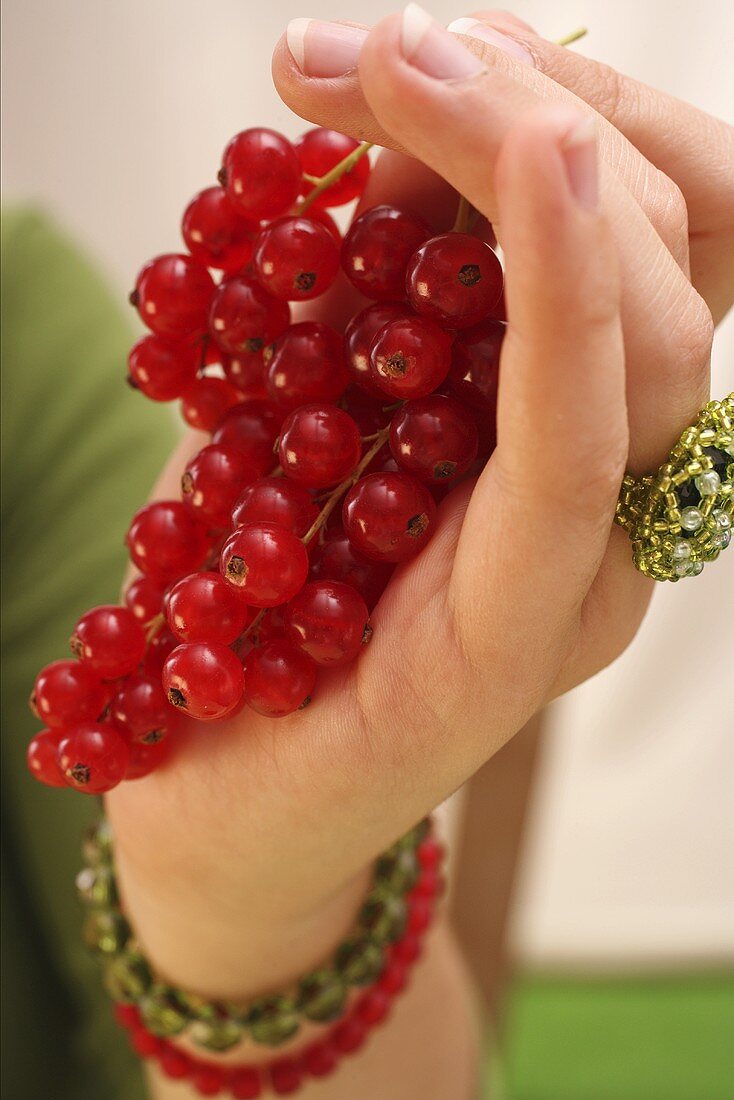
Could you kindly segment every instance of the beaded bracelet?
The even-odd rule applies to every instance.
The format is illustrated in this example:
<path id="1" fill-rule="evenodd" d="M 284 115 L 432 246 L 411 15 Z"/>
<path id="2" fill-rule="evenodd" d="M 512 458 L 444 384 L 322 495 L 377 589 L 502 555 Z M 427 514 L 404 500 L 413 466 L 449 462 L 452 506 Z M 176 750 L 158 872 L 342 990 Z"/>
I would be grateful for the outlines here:
<path id="1" fill-rule="evenodd" d="M 705 564 L 713 561 L 729 546 L 734 515 L 734 392 L 719 401 L 711 401 L 700 412 L 694 424 L 685 429 L 666 461 L 656 474 L 637 479 L 629 475 L 624 478 L 614 520 L 628 532 L 632 544 L 634 566 L 652 579 L 676 581 L 701 574 Z"/>
<path id="2" fill-rule="evenodd" d="M 420 892 L 416 895 L 422 861 L 428 859 L 436 843 L 429 836 L 430 822 L 421 822 L 376 860 L 372 886 L 360 910 L 353 932 L 338 946 L 330 966 L 315 971 L 302 978 L 295 989 L 259 998 L 248 1005 L 206 1000 L 159 981 L 141 950 L 120 907 L 113 865 L 112 834 L 104 819 L 87 837 L 83 848 L 86 865 L 77 878 L 78 893 L 88 910 L 84 925 L 84 939 L 90 948 L 105 959 L 105 986 L 115 1001 L 137 1006 L 144 1025 L 157 1037 L 166 1038 L 186 1033 L 201 1048 L 222 1053 L 237 1045 L 247 1036 L 257 1043 L 274 1047 L 296 1036 L 302 1019 L 323 1025 L 343 1015 L 350 986 L 365 987 L 378 979 L 384 968 L 387 948 L 420 919 Z"/>
<path id="3" fill-rule="evenodd" d="M 212 1096 L 228 1092 L 236 1100 L 256 1100 L 269 1088 L 278 1095 L 292 1094 L 310 1079 L 321 1079 L 332 1073 L 342 1058 L 355 1053 L 364 1046 L 370 1032 L 385 1021 L 395 1000 L 407 989 L 410 973 L 422 952 L 422 942 L 431 922 L 435 900 L 441 889 L 440 871 L 443 852 L 441 846 L 429 838 L 418 847 L 421 872 L 409 898 L 410 918 L 403 936 L 389 947 L 386 964 L 381 975 L 357 1000 L 346 1015 L 323 1035 L 293 1056 L 279 1058 L 264 1064 L 220 1065 L 192 1056 L 166 1039 L 155 1035 L 145 1025 L 135 1004 L 116 1004 L 115 1020 L 128 1034 L 131 1047 L 139 1057 L 155 1061 L 164 1075 L 174 1080 L 188 1080 L 199 1095 Z"/>

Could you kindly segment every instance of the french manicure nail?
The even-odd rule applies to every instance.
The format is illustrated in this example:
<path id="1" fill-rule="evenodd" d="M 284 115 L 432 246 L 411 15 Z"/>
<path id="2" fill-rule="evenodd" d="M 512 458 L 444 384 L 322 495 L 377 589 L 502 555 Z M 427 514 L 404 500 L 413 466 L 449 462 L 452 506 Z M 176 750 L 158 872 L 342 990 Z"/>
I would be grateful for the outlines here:
<path id="1" fill-rule="evenodd" d="M 362 46 L 368 34 L 366 29 L 333 22 L 326 22 L 305 18 L 297 18 L 289 22 L 286 32 L 287 45 L 298 67 L 305 76 L 319 78 L 339 77 L 355 70 Z"/>
<path id="2" fill-rule="evenodd" d="M 597 142 L 597 130 L 596 121 L 593 115 L 585 115 L 566 135 L 560 144 L 570 188 L 580 206 L 588 210 L 594 211 L 598 208 L 599 196 Z"/>
<path id="3" fill-rule="evenodd" d="M 475 19 L 469 18 L 461 18 L 452 22 L 447 28 L 449 32 L 466 36 L 488 44 L 498 49 L 529 66 L 535 67 L 535 63 L 532 55 L 529 50 L 518 41 L 510 36 L 502 33 L 498 30 Z"/>
<path id="4" fill-rule="evenodd" d="M 427 76 L 444 80 L 460 80 L 474 75 L 485 69 L 484 64 L 416 3 L 409 3 L 403 11 L 401 29 L 401 46 L 403 55 L 408 62 Z"/>

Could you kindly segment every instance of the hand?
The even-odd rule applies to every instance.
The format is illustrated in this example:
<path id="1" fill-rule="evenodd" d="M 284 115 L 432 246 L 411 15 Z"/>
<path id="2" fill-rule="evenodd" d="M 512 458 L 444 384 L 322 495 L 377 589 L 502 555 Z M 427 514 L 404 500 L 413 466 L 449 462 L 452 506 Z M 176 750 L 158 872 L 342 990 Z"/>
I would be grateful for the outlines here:
<path id="1" fill-rule="evenodd" d="M 701 211 L 706 182 L 681 155 L 665 161 L 669 146 L 659 135 L 679 122 L 678 107 L 664 101 L 654 137 L 637 128 L 636 147 L 592 109 L 541 72 L 487 46 L 472 54 L 433 25 L 416 44 L 415 24 L 401 40 L 401 17 L 391 16 L 365 37 L 357 72 L 320 81 L 305 78 L 282 40 L 273 67 L 280 92 L 305 116 L 382 142 L 417 157 L 461 192 L 493 223 L 505 253 L 509 322 L 502 362 L 497 451 L 474 487 L 462 485 L 443 504 L 436 536 L 419 560 L 399 570 L 373 616 L 374 638 L 354 669 L 324 677 L 311 709 L 276 723 L 246 712 L 221 726 L 185 729 L 174 764 L 139 784 L 124 784 L 107 798 L 117 834 L 121 881 L 134 924 L 158 967 L 173 980 L 210 995 L 243 996 L 276 986 L 324 957 L 348 926 L 365 885 L 365 866 L 380 850 L 465 780 L 546 701 L 599 669 L 623 650 L 644 614 L 652 585 L 632 569 L 628 539 L 611 521 L 624 468 L 653 470 L 707 398 L 712 323 L 709 309 L 688 278 L 689 245 L 682 192 Z M 380 160 L 364 204 L 410 201 L 444 230 L 448 195 L 445 185 L 415 162 L 390 153 Z M 731 165 L 732 140 L 723 125 L 685 108 L 690 144 L 717 133 Z M 720 279 L 700 279 L 701 290 L 722 310 L 730 298 L 731 268 L 719 260 Z M 599 129 L 601 204 L 595 202 L 595 140 L 582 122 L 591 115 Z M 161 495 L 175 495 L 181 456 L 161 485 Z M 733 221 L 730 181 L 726 200 L 720 223 Z M 438 65 L 453 79 L 435 79 L 424 71 Z M 697 265 L 706 246 L 704 233 L 696 243 Z"/>

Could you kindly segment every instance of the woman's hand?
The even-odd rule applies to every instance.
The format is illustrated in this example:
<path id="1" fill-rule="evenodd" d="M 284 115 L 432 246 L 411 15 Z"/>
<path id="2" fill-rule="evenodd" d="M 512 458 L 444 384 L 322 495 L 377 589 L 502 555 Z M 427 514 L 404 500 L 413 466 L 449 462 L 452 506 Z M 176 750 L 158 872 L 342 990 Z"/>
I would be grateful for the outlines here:
<path id="1" fill-rule="evenodd" d="M 706 399 L 712 324 L 708 307 L 689 280 L 689 241 L 681 189 L 689 188 L 700 208 L 705 187 L 694 171 L 670 179 L 682 157 L 656 164 L 644 155 L 667 152 L 666 142 L 637 131 L 642 153 L 621 132 L 543 73 L 487 46 L 473 54 L 435 24 L 426 26 L 410 7 L 407 19 L 392 15 L 368 33 L 355 72 L 322 80 L 304 77 L 283 39 L 275 53 L 275 80 L 282 94 L 305 116 L 381 142 L 419 158 L 462 193 L 492 222 L 505 253 L 509 328 L 502 355 L 497 449 L 475 486 L 462 485 L 443 503 L 435 539 L 416 561 L 398 570 L 373 616 L 374 638 L 354 669 L 325 676 L 309 710 L 276 722 L 248 713 L 206 729 L 192 723 L 182 734 L 173 766 L 115 790 L 107 799 L 117 836 L 120 877 L 133 923 L 157 966 L 169 978 L 205 994 L 238 997 L 274 988 L 325 957 L 348 927 L 365 886 L 365 869 L 373 856 L 463 782 L 546 701 L 596 671 L 623 651 L 644 614 L 652 585 L 633 569 L 628 539 L 612 524 L 617 493 L 626 466 L 638 472 L 654 469 Z M 447 187 L 415 161 L 387 153 L 377 165 L 364 204 L 409 202 L 446 229 Z M 731 134 L 686 107 L 686 118 L 704 146 L 716 132 L 731 168 Z M 700 281 L 719 314 L 730 299 L 731 266 L 717 259 L 721 278 Z M 176 495 L 181 457 L 160 485 L 160 495 Z M 711 218 L 732 222 L 731 169 L 724 210 Z M 309 31 L 299 58 L 308 72 Z M 663 114 L 659 126 L 669 131 L 676 119 Z M 601 192 L 597 202 L 597 144 Z M 338 296 L 323 308 L 339 310 Z"/>

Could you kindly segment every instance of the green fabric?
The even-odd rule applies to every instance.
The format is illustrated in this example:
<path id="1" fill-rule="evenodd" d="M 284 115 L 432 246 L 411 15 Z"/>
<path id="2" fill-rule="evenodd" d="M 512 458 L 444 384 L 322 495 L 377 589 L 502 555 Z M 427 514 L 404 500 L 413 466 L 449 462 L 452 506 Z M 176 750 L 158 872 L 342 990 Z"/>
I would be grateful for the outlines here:
<path id="1" fill-rule="evenodd" d="M 2 1094 L 10 1100 L 143 1100 L 139 1069 L 112 1021 L 108 1002 L 99 985 L 97 967 L 79 943 L 80 916 L 73 890 L 81 829 L 97 813 L 93 799 L 40 787 L 26 774 L 25 745 L 37 726 L 25 704 L 35 672 L 43 664 L 64 654 L 74 617 L 94 603 L 115 600 L 125 558 L 122 542 L 126 521 L 143 499 L 173 440 L 175 423 L 166 407 L 154 406 L 122 385 L 123 362 L 131 337 L 118 305 L 93 269 L 41 215 L 23 210 L 5 216 L 3 227 L 3 341 L 4 397 L 2 534 L 4 582 L 2 732 L 3 1047 Z M 492 1100 L 733 1100 L 734 1091 L 734 978 L 645 981 L 586 982 L 519 978 L 511 1000 L 502 1082 L 491 1092 Z"/>
<path id="2" fill-rule="evenodd" d="M 502 1079 L 491 1093 L 492 1100 L 731 1100 L 734 1096 L 734 973 L 721 975 L 603 980 L 522 977 L 517 980 L 509 1007 Z"/>
<path id="3" fill-rule="evenodd" d="M 25 210 L 5 214 L 2 233 L 3 488 L 2 507 L 3 596 L 2 668 L 3 962 L 2 1005 L 3 1031 L 2 1093 L 11 1100 L 91 1100 L 142 1097 L 137 1068 L 118 1036 L 93 963 L 79 942 L 80 918 L 73 887 L 83 826 L 96 814 L 95 800 L 39 786 L 26 772 L 24 757 L 27 742 L 39 725 L 25 705 L 35 673 L 42 664 L 68 653 L 68 637 L 75 618 L 94 603 L 116 601 L 125 560 L 123 541 L 126 522 L 144 498 L 175 437 L 174 420 L 169 409 L 153 405 L 124 386 L 124 361 L 133 336 L 119 303 L 96 272 L 41 214 Z"/>

